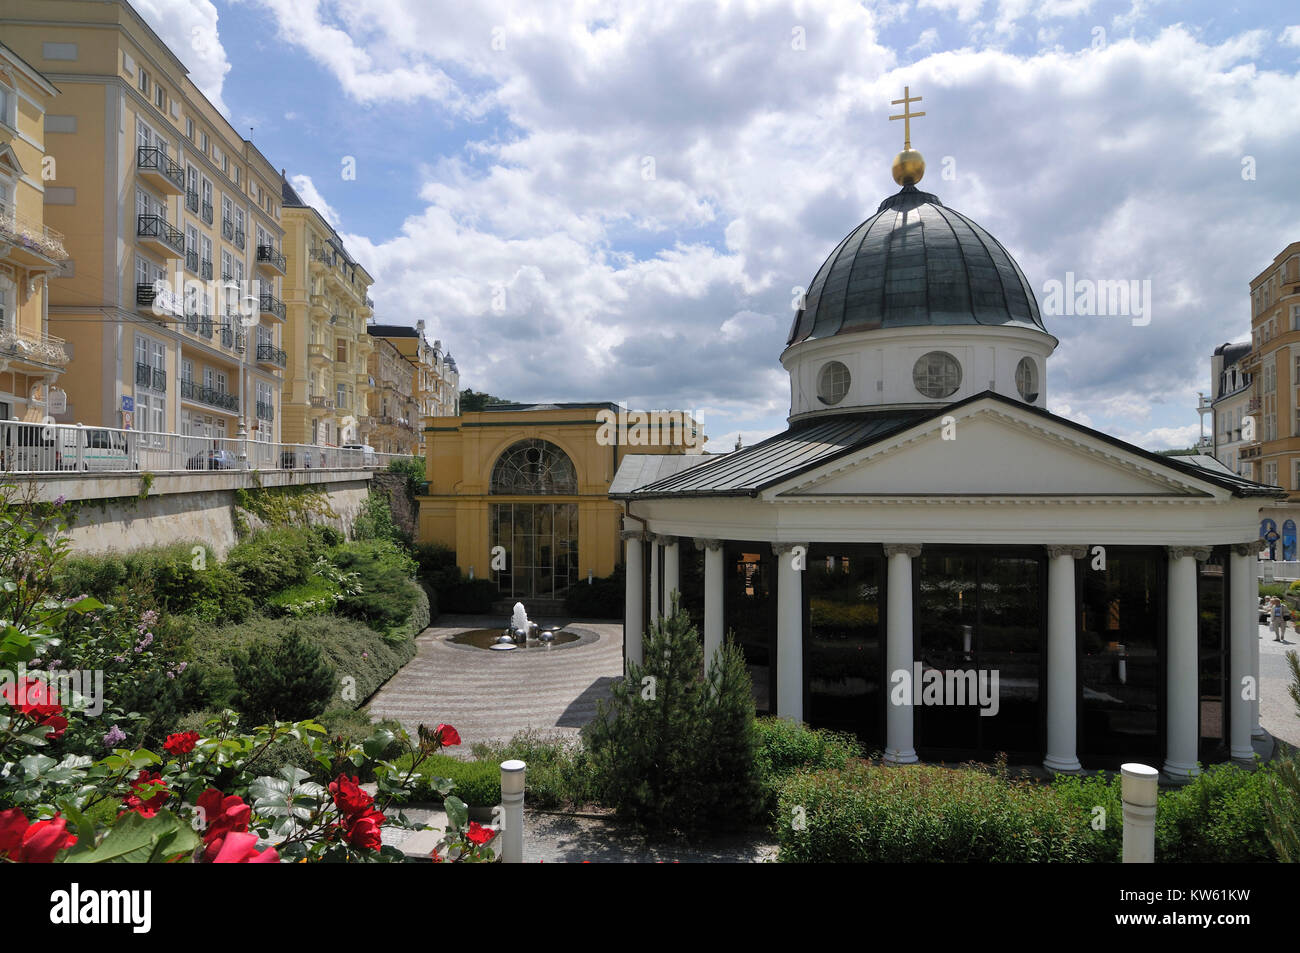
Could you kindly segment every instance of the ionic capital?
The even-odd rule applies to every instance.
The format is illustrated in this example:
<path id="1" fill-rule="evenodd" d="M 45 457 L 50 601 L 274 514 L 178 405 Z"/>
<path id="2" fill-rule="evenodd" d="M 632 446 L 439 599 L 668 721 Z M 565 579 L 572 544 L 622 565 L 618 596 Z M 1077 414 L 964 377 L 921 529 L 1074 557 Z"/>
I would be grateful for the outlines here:
<path id="1" fill-rule="evenodd" d="M 891 543 L 882 545 L 885 557 L 889 558 L 896 555 L 905 555 L 911 558 L 916 558 L 920 556 L 922 548 L 922 544 L 903 543 Z"/>
<path id="2" fill-rule="evenodd" d="M 786 542 L 773 542 L 771 545 L 773 554 L 779 557 L 792 551 L 797 547 L 801 547 L 806 551 L 808 543 Z"/>
<path id="3" fill-rule="evenodd" d="M 696 538 L 694 541 L 695 549 L 701 551 L 706 550 L 717 550 L 722 548 L 723 541 L 718 539 Z"/>
<path id="4" fill-rule="evenodd" d="M 1087 555 L 1088 547 L 1085 545 L 1062 545 L 1052 544 L 1045 547 L 1049 558 L 1053 559 L 1067 556 L 1073 559 L 1077 559 L 1082 558 Z"/>
<path id="5" fill-rule="evenodd" d="M 1268 547 L 1268 542 L 1262 538 L 1258 538 L 1247 542 L 1231 544 L 1231 550 L 1235 555 L 1244 557 L 1255 556 Z"/>
<path id="6" fill-rule="evenodd" d="M 1209 559 L 1212 550 L 1208 547 L 1174 546 L 1167 546 L 1168 557 L 1172 560 L 1188 557 L 1193 557 L 1198 561 L 1203 562 Z"/>
<path id="7" fill-rule="evenodd" d="M 620 530 L 619 538 L 624 541 L 633 540 L 644 541 L 646 533 L 642 530 L 625 530 Z"/>

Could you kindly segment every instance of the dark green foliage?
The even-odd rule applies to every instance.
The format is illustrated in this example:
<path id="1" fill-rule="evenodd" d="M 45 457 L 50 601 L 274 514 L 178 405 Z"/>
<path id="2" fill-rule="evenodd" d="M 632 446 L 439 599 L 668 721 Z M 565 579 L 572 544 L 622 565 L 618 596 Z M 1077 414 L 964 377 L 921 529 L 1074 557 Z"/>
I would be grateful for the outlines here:
<path id="1" fill-rule="evenodd" d="M 341 614 L 366 621 L 382 631 L 405 624 L 420 597 L 419 589 L 410 582 L 416 568 L 413 560 L 399 547 L 388 541 L 375 540 L 338 547 L 329 555 L 335 566 L 346 573 L 356 573 L 361 590 L 359 594 L 346 596 L 338 603 Z"/>
<path id="2" fill-rule="evenodd" d="M 357 541 L 366 541 L 377 540 L 400 544 L 409 542 L 407 536 L 394 522 L 389 499 L 385 493 L 372 489 L 367 496 L 353 522 L 353 538 Z"/>
<path id="3" fill-rule="evenodd" d="M 595 788 L 595 781 L 587 752 L 581 744 L 566 738 L 552 739 L 532 729 L 515 735 L 507 742 L 480 742 L 471 747 L 475 758 L 498 765 L 503 761 L 513 759 L 523 760 L 527 764 L 526 781 L 526 804 L 538 808 L 580 808 L 598 800 Z"/>
<path id="4" fill-rule="evenodd" d="M 254 725 L 278 720 L 287 721 L 310 718 L 321 712 L 335 693 L 335 668 L 327 661 L 321 648 L 306 638 L 295 627 L 278 640 L 262 640 L 255 642 L 246 650 L 231 655 L 231 671 L 241 692 L 236 702 L 238 710 Z"/>
<path id="5" fill-rule="evenodd" d="M 437 801 L 443 800 L 443 796 L 433 785 L 433 779 L 438 777 L 450 779 L 455 783 L 451 793 L 472 807 L 492 807 L 501 803 L 499 762 L 487 760 L 464 761 L 448 755 L 436 754 L 423 761 L 417 770 L 417 779 L 415 789 L 416 798 Z M 396 763 L 403 773 L 409 768 L 413 758 L 408 754 L 401 757 Z"/>
<path id="6" fill-rule="evenodd" d="M 1001 778 L 987 771 L 921 765 L 883 766 L 853 760 L 844 769 L 793 774 L 781 788 L 776 826 L 782 862 L 1071 862 L 1090 859 L 1089 820 L 1049 786 Z"/>
<path id="7" fill-rule="evenodd" d="M 426 465 L 424 457 L 399 457 L 390 461 L 388 468 L 389 472 L 401 474 L 406 477 L 406 490 L 408 497 L 413 500 L 417 492 L 426 482 Z"/>
<path id="8" fill-rule="evenodd" d="M 756 739 L 750 681 L 739 648 L 729 644 L 711 663 L 707 682 L 702 676 L 702 652 L 697 632 L 676 605 L 673 613 L 650 629 L 644 644 L 644 665 L 628 662 L 626 679 L 614 685 L 612 703 L 601 703 L 598 717 L 583 730 L 601 799 L 624 817 L 653 830 L 694 830 L 743 826 L 753 819 L 762 800 L 755 764 Z"/>
<path id="9" fill-rule="evenodd" d="M 511 403 L 509 401 L 481 392 L 476 392 L 472 389 L 468 388 L 460 393 L 460 411 L 464 413 L 482 410 L 489 406 Z"/>
<path id="10" fill-rule="evenodd" d="M 801 722 L 772 717 L 763 717 L 756 721 L 757 738 L 756 765 L 764 790 L 764 799 L 769 810 L 774 810 L 781 783 L 792 773 L 803 770 L 843 769 L 851 759 L 861 757 L 863 752 L 857 740 L 850 735 L 823 729 L 814 729 Z"/>
<path id="11" fill-rule="evenodd" d="M 227 556 L 226 567 L 243 581 L 247 591 L 269 594 L 306 581 L 313 568 L 315 556 L 320 549 L 319 538 L 311 529 L 292 527 L 282 527 L 263 530 L 231 549 Z"/>
<path id="12" fill-rule="evenodd" d="M 252 612 L 253 602 L 246 593 L 244 581 L 218 560 L 206 545 L 198 542 L 184 542 L 160 547 L 151 547 L 124 553 L 115 552 L 69 558 L 64 562 L 58 584 L 59 590 L 71 596 L 86 593 L 112 604 L 137 604 L 146 597 L 170 614 L 193 614 L 203 622 L 238 621 Z"/>
<path id="13" fill-rule="evenodd" d="M 467 580 L 457 566 L 455 551 L 440 544 L 417 544 L 413 550 L 419 578 L 431 592 L 431 608 L 434 616 L 441 612 L 467 614 L 487 614 L 500 594 L 498 588 L 490 579 Z"/>
<path id="14" fill-rule="evenodd" d="M 622 619 L 625 607 L 625 572 L 620 563 L 609 576 L 593 580 L 589 583 L 583 580 L 568 590 L 565 597 L 566 611 L 575 617 L 593 619 Z"/>
<path id="15" fill-rule="evenodd" d="M 481 615 L 490 613 L 493 605 L 500 595 L 497 584 L 489 579 L 462 580 L 437 592 L 440 612 Z"/>
<path id="16" fill-rule="evenodd" d="M 1300 863 L 1300 759 L 1293 748 L 1284 755 L 1279 755 L 1271 765 L 1273 769 L 1265 802 L 1267 836 L 1278 861 L 1289 863 Z"/>

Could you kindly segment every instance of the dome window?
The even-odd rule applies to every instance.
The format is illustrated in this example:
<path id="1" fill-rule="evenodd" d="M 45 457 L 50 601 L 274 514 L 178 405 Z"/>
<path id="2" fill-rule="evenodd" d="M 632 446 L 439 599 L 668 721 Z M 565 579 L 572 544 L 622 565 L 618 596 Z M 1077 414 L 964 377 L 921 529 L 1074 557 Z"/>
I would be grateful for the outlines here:
<path id="1" fill-rule="evenodd" d="M 835 405 L 841 402 L 847 394 L 850 386 L 851 378 L 849 370 L 845 364 L 837 361 L 830 361 L 821 368 L 818 379 L 818 397 L 824 404 Z"/>
<path id="2" fill-rule="evenodd" d="M 919 358 L 914 366 L 913 375 L 914 387 L 925 397 L 939 399 L 950 397 L 959 389 L 962 379 L 961 365 L 953 356 L 945 352 L 935 351 L 926 354 Z"/>
<path id="3" fill-rule="evenodd" d="M 1039 388 L 1037 367 L 1032 359 L 1024 356 L 1017 365 L 1015 378 L 1017 390 L 1022 398 L 1027 402 L 1032 403 L 1037 400 Z"/>

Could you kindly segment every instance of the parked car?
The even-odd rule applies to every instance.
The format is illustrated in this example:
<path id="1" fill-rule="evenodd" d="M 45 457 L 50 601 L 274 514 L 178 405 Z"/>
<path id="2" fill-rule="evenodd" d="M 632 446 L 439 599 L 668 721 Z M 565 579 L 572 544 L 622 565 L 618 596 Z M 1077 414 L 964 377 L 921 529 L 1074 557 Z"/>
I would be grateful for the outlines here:
<path id="1" fill-rule="evenodd" d="M 14 471 L 45 472 L 57 470 L 110 471 L 131 469 L 128 433 L 112 429 L 50 425 L 10 423 L 4 426 L 5 467 Z"/>
<path id="2" fill-rule="evenodd" d="M 315 464 L 313 453 L 309 448 L 304 447 L 281 451 L 281 469 L 312 468 Z"/>
<path id="3" fill-rule="evenodd" d="M 373 447 L 369 445 L 359 444 L 344 444 L 340 449 L 347 451 L 353 451 L 354 453 L 344 455 L 344 463 L 352 463 L 359 454 L 363 466 L 375 466 L 377 461 L 376 453 Z"/>
<path id="4" fill-rule="evenodd" d="M 194 470 L 219 470 L 240 469 L 238 457 L 232 451 L 223 449 L 208 449 L 193 455 L 187 462 L 187 469 Z"/>

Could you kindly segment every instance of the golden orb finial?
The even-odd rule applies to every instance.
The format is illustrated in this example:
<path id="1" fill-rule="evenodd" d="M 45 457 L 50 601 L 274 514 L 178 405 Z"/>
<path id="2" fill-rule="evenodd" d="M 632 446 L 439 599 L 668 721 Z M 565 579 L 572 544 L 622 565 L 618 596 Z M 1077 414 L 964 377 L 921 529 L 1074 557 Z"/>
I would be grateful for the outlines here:
<path id="1" fill-rule="evenodd" d="M 904 98 L 891 101 L 892 105 L 904 104 L 904 113 L 888 117 L 891 121 L 899 119 L 904 119 L 905 137 L 904 150 L 896 155 L 893 161 L 891 170 L 894 179 L 900 186 L 915 186 L 922 179 L 925 169 L 925 163 L 921 153 L 911 148 L 910 135 L 910 119 L 924 116 L 925 112 L 910 112 L 910 103 L 922 101 L 922 96 L 910 97 L 910 86 L 905 86 Z"/>

